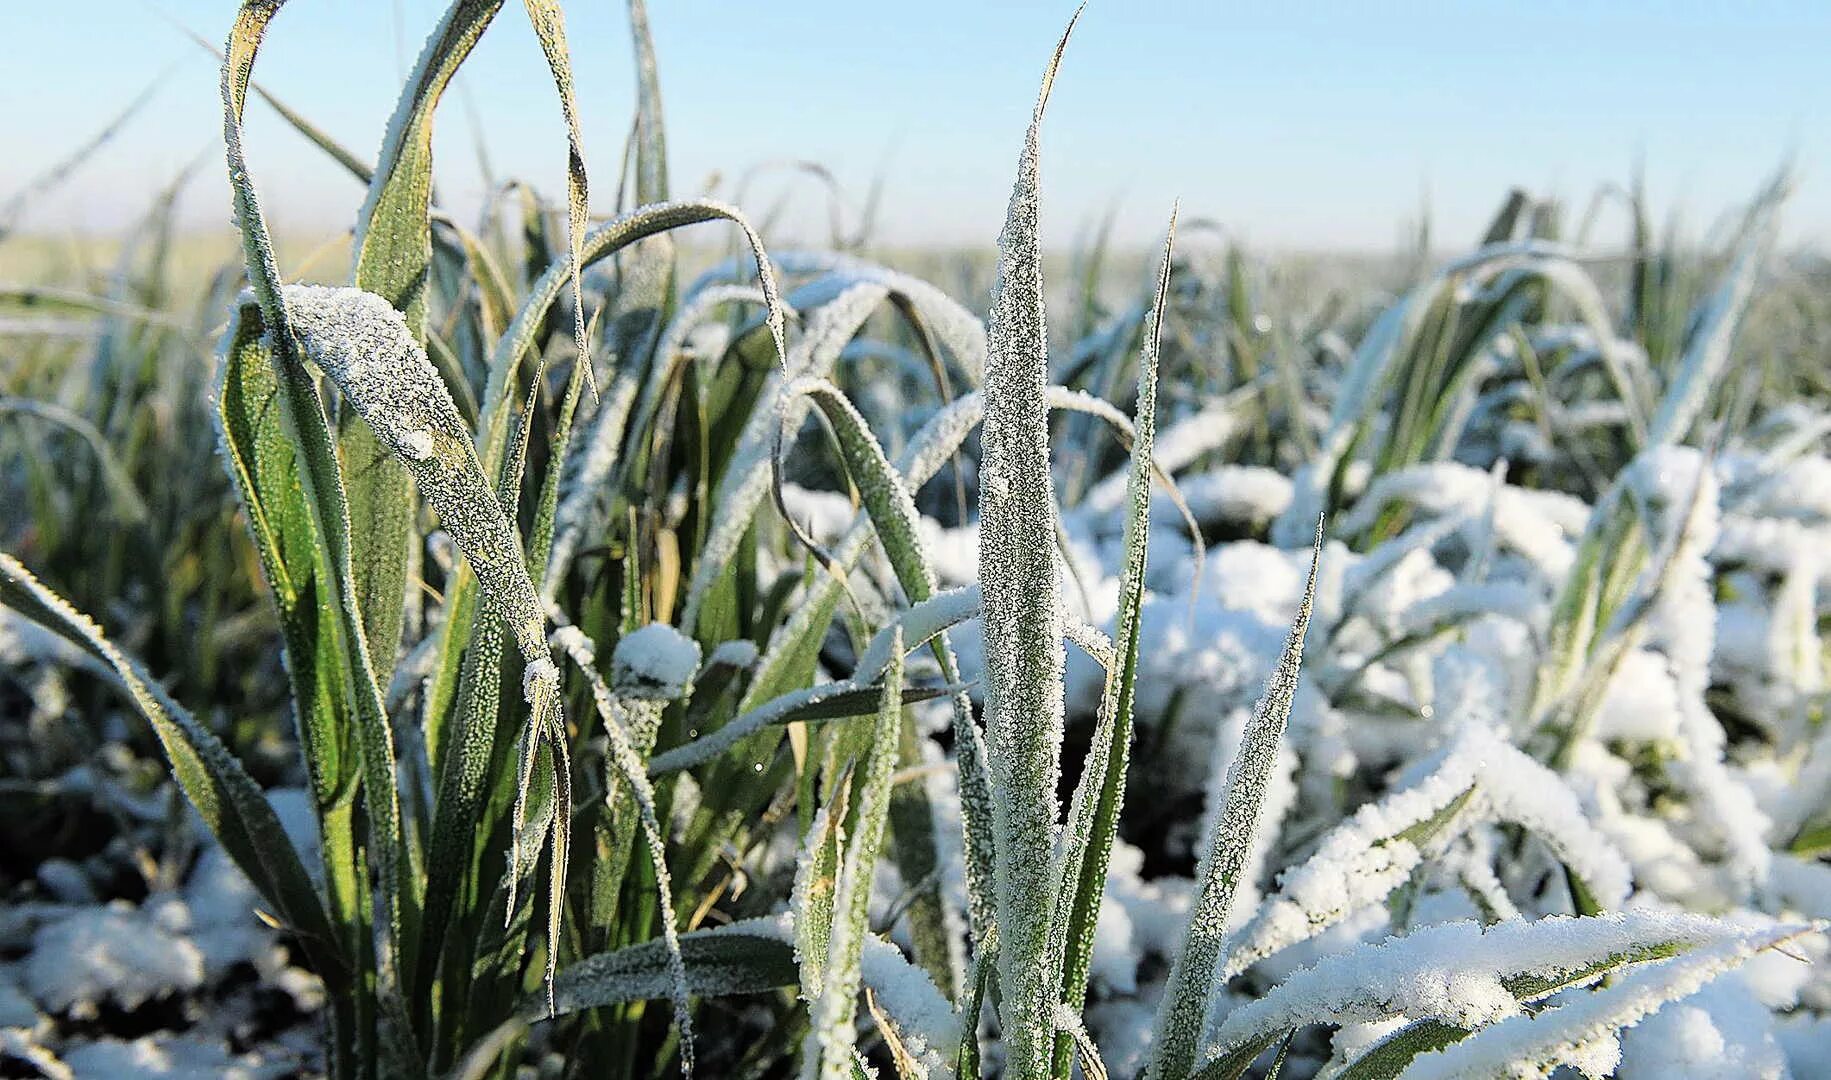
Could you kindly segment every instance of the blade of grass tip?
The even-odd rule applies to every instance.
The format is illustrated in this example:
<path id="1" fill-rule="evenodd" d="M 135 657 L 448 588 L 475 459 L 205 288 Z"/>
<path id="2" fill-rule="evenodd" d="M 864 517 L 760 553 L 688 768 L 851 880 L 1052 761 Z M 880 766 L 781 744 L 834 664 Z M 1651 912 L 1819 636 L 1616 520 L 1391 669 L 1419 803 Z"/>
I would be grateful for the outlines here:
<path id="1" fill-rule="evenodd" d="M 1112 845 L 1123 808 L 1133 723 L 1133 706 L 1149 534 L 1151 467 L 1154 445 L 1158 353 L 1174 248 L 1176 213 L 1173 208 L 1159 267 L 1151 313 L 1140 351 L 1132 449 L 1115 646 L 1117 668 L 1102 699 L 1094 740 L 1071 804 L 1061 895 L 1067 906 L 1059 913 L 1062 960 L 1062 1004 L 1077 1015 L 1084 1000 L 1099 906 L 1104 890 Z M 1068 1031 L 1056 1039 L 1056 1076 L 1066 1078 L 1073 1049 Z"/>
<path id="2" fill-rule="evenodd" d="M 1071 1055 L 1078 1060 L 1085 1080 L 1107 1080 L 1108 1072 L 1096 1044 L 1078 1011 L 1064 1003 L 1059 1003 L 1056 1009 L 1055 1024 L 1059 1036 L 1067 1041 L 1071 1049 Z"/>
<path id="3" fill-rule="evenodd" d="M 454 0 L 427 41 L 392 115 L 358 221 L 354 257 L 354 285 L 380 296 L 403 313 L 414 341 L 423 345 L 426 338 L 427 293 L 433 253 L 431 219 L 434 114 L 447 86 L 500 8 L 504 0 Z M 365 526 L 352 536 L 357 591 L 367 633 L 372 664 L 385 682 L 392 669 L 400 638 L 408 547 L 412 541 L 414 509 L 409 474 L 366 425 L 345 414 L 338 424 L 338 448 L 347 470 L 346 484 L 351 511 Z"/>
<path id="4" fill-rule="evenodd" d="M 774 426 L 769 463 L 769 490 L 779 518 L 788 529 L 794 542 L 808 552 L 838 583 L 849 599 L 854 610 L 860 610 L 861 606 L 851 587 L 846 568 L 835 555 L 817 541 L 794 515 L 786 501 L 783 467 L 786 443 L 792 437 L 800 419 L 795 408 L 796 395 L 785 385 L 777 395 L 774 406 L 777 422 Z"/>
<path id="5" fill-rule="evenodd" d="M 645 204 L 666 201 L 669 193 L 667 153 L 658 67 L 644 0 L 629 0 L 629 21 L 636 62 L 638 101 L 634 135 L 636 168 L 636 199 Z"/>
<path id="6" fill-rule="evenodd" d="M 345 147 L 322 129 L 278 98 L 259 83 L 251 80 L 249 88 L 301 135 L 317 146 L 365 186 L 373 182 L 374 168 Z M 165 11 L 154 9 L 178 32 L 216 57 L 219 62 L 224 61 L 224 54 L 209 40 Z"/>
<path id="7" fill-rule="evenodd" d="M 568 254 L 573 297 L 575 340 L 588 389 L 595 403 L 598 390 L 591 373 L 582 283 L 582 244 L 588 221 L 588 182 L 562 10 L 557 0 L 525 0 L 525 7 L 546 58 L 559 95 L 568 138 L 567 188 L 568 196 Z"/>
<path id="8" fill-rule="evenodd" d="M 355 591 L 348 502 L 328 424 L 311 375 L 304 368 L 283 293 L 269 233 L 247 165 L 241 126 L 248 85 L 265 30 L 284 0 L 246 0 L 227 41 L 221 82 L 226 160 L 250 286 L 271 340 L 284 426 L 293 442 L 317 540 L 313 550 L 317 574 L 334 595 L 347 655 L 343 673 L 356 716 L 375 880 L 381 892 L 384 917 L 376 929 L 379 936 L 377 982 L 381 1004 L 388 1017 L 383 1030 L 395 1058 L 410 1052 L 400 1046 L 410 1030 L 400 989 L 402 915 L 399 794 L 395 786 L 392 735 L 365 635 L 365 628 Z M 400 593 L 394 601 L 398 617 Z"/>
<path id="9" fill-rule="evenodd" d="M 892 783 L 899 747 L 897 734 L 902 712 L 903 652 L 900 637 L 892 643 L 890 664 L 883 679 L 884 691 L 865 764 L 856 822 L 834 894 L 832 929 L 819 1001 L 810 1008 L 812 1023 L 803 1057 L 802 1076 L 831 1080 L 849 1080 L 856 1051 L 856 1010 L 862 979 L 862 959 L 869 928 L 869 903 L 888 816 Z"/>
<path id="10" fill-rule="evenodd" d="M 1248 726 L 1229 773 L 1223 810 L 1203 859 L 1200 888 L 1158 1012 L 1153 1058 L 1148 1075 L 1154 1080 L 1179 1080 L 1193 1072 L 1204 1028 L 1216 968 L 1233 899 L 1261 822 L 1265 793 L 1298 686 L 1305 633 L 1311 612 L 1323 540 L 1323 522 L 1319 517 L 1305 591 L 1282 654 Z"/>
<path id="11" fill-rule="evenodd" d="M 549 1015 L 556 1014 L 555 982 L 561 938 L 561 923 L 566 901 L 566 880 L 570 862 L 571 821 L 574 803 L 571 775 L 572 766 L 564 720 L 555 694 L 542 719 L 542 726 L 553 755 L 553 799 L 554 803 L 553 844 L 550 852 L 548 884 L 549 896 L 546 924 L 547 942 L 544 981 L 547 994 Z M 690 1051 L 684 1051 L 686 1059 L 690 1060 Z"/>
<path id="12" fill-rule="evenodd" d="M 1000 1012 L 1007 1053 L 1007 1075 L 1016 1080 L 1032 1080 L 1049 1074 L 1059 982 L 1049 948 L 1053 935 L 1053 839 L 1058 827 L 1057 791 L 1064 720 L 1061 584 L 1054 554 L 1056 511 L 1049 461 L 1048 412 L 1043 393 L 1047 364 L 1042 265 L 1038 236 L 1040 129 L 1050 89 L 1074 24 L 1071 19 L 1046 69 L 1020 157 L 1018 173 L 999 245 L 998 280 L 988 328 L 980 492 L 981 533 L 979 562 L 985 608 L 987 749 L 993 786 L 996 914 L 1001 943 L 998 962 Z"/>
<path id="13" fill-rule="evenodd" d="M 821 1000 L 833 925 L 833 906 L 843 851 L 843 824 L 847 810 L 846 801 L 852 787 L 849 770 L 835 787 L 835 798 L 821 804 L 814 814 L 797 861 L 790 902 L 793 919 L 801 998 L 811 1009 Z"/>

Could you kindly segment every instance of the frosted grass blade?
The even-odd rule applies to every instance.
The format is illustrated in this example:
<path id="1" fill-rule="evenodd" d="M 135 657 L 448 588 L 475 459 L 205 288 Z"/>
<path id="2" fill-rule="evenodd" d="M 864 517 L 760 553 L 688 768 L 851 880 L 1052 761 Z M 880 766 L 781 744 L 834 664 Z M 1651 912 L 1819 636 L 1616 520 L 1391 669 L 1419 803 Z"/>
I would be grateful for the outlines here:
<path id="1" fill-rule="evenodd" d="M 378 295 L 403 314 L 412 338 L 424 345 L 432 255 L 431 205 L 433 117 L 444 91 L 502 5 L 503 0 L 454 0 L 425 44 L 393 113 L 377 161 L 375 175 L 358 218 L 354 258 L 354 286 Z M 352 515 L 365 524 L 351 536 L 356 593 L 363 617 L 371 665 L 384 683 L 392 669 L 400 639 L 408 546 L 412 541 L 414 503 L 406 469 L 376 439 L 373 430 L 352 416 L 339 417 L 338 440 Z"/>
<path id="2" fill-rule="evenodd" d="M 596 389 L 591 372 L 582 279 L 582 258 L 583 238 L 588 222 L 588 182 L 562 10 L 557 0 L 525 0 L 525 6 L 555 82 L 567 131 L 568 260 L 573 296 L 575 342 L 586 383 L 595 398 Z"/>
<path id="3" fill-rule="evenodd" d="M 1199 891 L 1158 1012 L 1154 1055 L 1149 1075 L 1155 1080 L 1174 1080 L 1193 1072 L 1232 903 L 1261 822 L 1265 793 L 1298 686 L 1304 641 L 1315 593 L 1317 569 L 1321 558 L 1323 524 L 1319 519 L 1304 595 L 1281 657 L 1250 722 L 1229 774 L 1223 811 L 1198 873 Z"/>
<path id="4" fill-rule="evenodd" d="M 638 100 L 635 134 L 636 201 L 640 204 L 661 202 L 669 197 L 668 166 L 661 91 L 653 39 L 650 31 L 645 0 L 631 0 L 628 5 L 631 36 L 636 58 L 637 94 Z"/>
<path id="5" fill-rule="evenodd" d="M 865 940 L 869 933 L 869 902 L 888 817 L 892 779 L 899 747 L 897 734 L 901 719 L 902 650 L 900 639 L 894 639 L 881 702 L 858 787 L 860 803 L 832 900 L 832 926 L 818 1000 L 811 1005 L 812 1025 L 803 1057 L 802 1077 L 830 1080 L 850 1080 L 855 1048 L 857 998 L 862 980 L 862 962 Z"/>
<path id="6" fill-rule="evenodd" d="M 647 748 L 637 746 L 618 700 L 596 670 L 594 650 L 587 638 L 571 627 L 555 634 L 580 672 L 586 678 L 610 744 L 608 765 L 622 784 L 628 785 L 647 844 L 656 884 L 658 917 L 661 922 L 671 984 L 669 994 L 679 1040 L 682 1076 L 692 1076 L 695 1055 L 687 970 L 678 935 L 672 884 L 666 857 L 665 837 L 658 815 L 655 794 L 646 771 Z M 552 960 L 548 961 L 549 1013 L 557 1014 L 557 992 Z M 550 925 L 549 957 L 556 956 L 558 945 L 558 925 Z M 555 913 L 563 903 L 563 875 L 553 886 L 562 898 L 554 907 Z M 563 745 L 565 735 L 559 731 L 556 745 Z M 564 866 L 561 856 L 556 852 L 555 865 Z M 651 733 L 642 742 L 652 745 Z M 618 788 L 606 785 L 614 793 Z"/>
<path id="7" fill-rule="evenodd" d="M 679 946 L 691 994 L 700 998 L 762 993 L 796 983 L 793 949 L 776 920 L 748 920 L 679 935 Z M 669 997 L 674 984 L 669 953 L 664 941 L 654 940 L 585 959 L 562 970 L 556 978 L 555 996 L 559 1015 L 621 1003 Z M 525 1004 L 522 1016 L 533 1021 L 547 1015 L 545 998 Z"/>
<path id="8" fill-rule="evenodd" d="M 986 738 L 993 799 L 994 874 L 1000 942 L 998 972 L 1008 1077 L 1029 1080 L 1049 1074 L 1060 968 L 1050 951 L 1054 917 L 1054 841 L 1059 819 L 1057 792 L 1064 721 L 1061 585 L 1055 554 L 1057 516 L 1048 447 L 1047 361 L 1042 264 L 1038 233 L 1041 122 L 1051 86 L 1073 25 L 1072 19 L 1046 69 L 1020 158 L 1018 172 L 999 246 L 998 279 L 989 321 L 984 420 L 981 427 L 980 572 L 985 608 Z"/>
<path id="9" fill-rule="evenodd" d="M 1124 800 L 1131 747 L 1140 622 L 1147 558 L 1157 390 L 1158 349 L 1168 292 L 1175 231 L 1174 210 L 1160 260 L 1149 322 L 1141 346 L 1128 489 L 1114 661 L 1102 699 L 1095 734 L 1070 806 L 1061 892 L 1065 905 L 1057 915 L 1061 954 L 1062 1007 L 1079 1022 L 1094 942 L 1095 925 Z M 1067 1080 L 1074 1030 L 1056 1038 L 1055 1075 Z"/>
<path id="10" fill-rule="evenodd" d="M 313 552 L 315 572 L 331 594 L 320 603 L 334 603 L 339 614 L 346 691 L 354 708 L 375 881 L 381 893 L 384 916 L 379 927 L 377 985 L 385 1017 L 385 1046 L 397 1064 L 415 1055 L 406 1045 L 409 1024 L 400 986 L 402 971 L 402 867 L 399 793 L 395 786 L 392 736 L 370 652 L 355 583 L 348 499 L 328 424 L 312 378 L 304 368 L 281 287 L 269 234 L 248 168 L 240 129 L 248 83 L 265 28 L 279 8 L 279 0 L 249 0 L 241 9 L 226 46 L 221 86 L 224 108 L 226 156 L 250 286 L 268 336 L 280 394 L 280 413 L 301 467 L 299 472 L 316 540 Z"/>
<path id="11" fill-rule="evenodd" d="M 1418 1055 L 1400 1075 L 1408 1080 L 1428 1080 L 1477 1075 L 1549 1073 L 1559 1064 L 1574 1064 L 1596 1076 L 1609 1072 L 1619 1063 L 1619 1043 L 1612 1038 L 1616 1032 L 1689 995 L 1763 951 L 1779 947 L 1803 934 L 1823 931 L 1821 926 L 1783 925 L 1737 934 L 1727 940 L 1670 960 L 1645 965 L 1610 986 L 1540 1013 L 1513 1015 L 1461 1041 Z"/>
<path id="12" fill-rule="evenodd" d="M 299 856 L 262 791 L 216 736 L 170 699 L 142 667 L 115 647 L 89 618 L 77 612 L 10 555 L 0 551 L 0 603 L 79 646 L 106 666 L 114 683 L 152 727 L 187 798 L 285 926 L 300 937 L 301 943 L 329 980 L 348 978 L 351 960 L 342 953 L 321 901 Z"/>

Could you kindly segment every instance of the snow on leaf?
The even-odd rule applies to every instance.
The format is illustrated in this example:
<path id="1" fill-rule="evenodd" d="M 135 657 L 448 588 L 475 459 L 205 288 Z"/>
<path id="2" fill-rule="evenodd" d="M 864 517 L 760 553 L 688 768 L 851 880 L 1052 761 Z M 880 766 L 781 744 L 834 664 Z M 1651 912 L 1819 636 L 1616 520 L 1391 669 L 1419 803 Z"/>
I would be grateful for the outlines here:
<path id="1" fill-rule="evenodd" d="M 1819 927 L 1780 924 L 1763 930 L 1724 934 L 1715 941 L 1667 960 L 1646 964 L 1602 990 L 1576 996 L 1552 1009 L 1509 1017 L 1467 1039 L 1418 1056 L 1401 1075 L 1406 1080 L 1432 1080 L 1471 1076 L 1538 1077 L 1560 1064 L 1569 1064 L 1591 1077 L 1608 1076 L 1620 1062 L 1616 1032 L 1643 1019 L 1670 1002 L 1684 998 L 1764 950 L 1776 947 Z"/>

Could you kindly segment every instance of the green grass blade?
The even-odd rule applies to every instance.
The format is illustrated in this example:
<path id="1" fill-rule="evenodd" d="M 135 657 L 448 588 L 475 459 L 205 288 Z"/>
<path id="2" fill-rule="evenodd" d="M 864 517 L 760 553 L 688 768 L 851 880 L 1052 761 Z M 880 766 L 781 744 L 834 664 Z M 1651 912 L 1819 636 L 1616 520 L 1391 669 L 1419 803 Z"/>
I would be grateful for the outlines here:
<path id="1" fill-rule="evenodd" d="M 389 1018 L 386 1044 L 393 1059 L 409 1058 L 407 1011 L 400 993 L 402 913 L 400 806 L 394 779 L 392 735 L 365 637 L 365 628 L 355 592 L 349 509 L 341 471 L 321 401 L 299 355 L 268 232 L 243 149 L 241 123 L 249 79 L 265 29 L 280 6 L 278 0 L 250 0 L 242 6 L 226 47 L 222 78 L 227 162 L 250 285 L 271 342 L 283 422 L 301 467 L 300 477 L 312 518 L 315 572 L 331 594 L 319 601 L 338 610 L 347 692 L 355 710 L 374 872 L 385 915 L 380 927 L 378 988 Z"/>
<path id="2" fill-rule="evenodd" d="M 424 343 L 433 248 L 431 223 L 433 119 L 442 94 L 499 9 L 504 0 L 455 0 L 427 41 L 393 114 L 356 231 L 354 285 L 381 297 L 403 314 L 413 339 Z M 376 440 L 374 431 L 351 415 L 339 422 L 338 449 L 344 464 L 351 512 L 365 527 L 352 536 L 352 557 L 372 666 L 384 682 L 392 668 L 400 637 L 407 560 L 413 522 L 412 491 L 405 468 Z"/>
<path id="3" fill-rule="evenodd" d="M 167 696 L 139 664 L 116 648 L 90 619 L 74 610 L 11 556 L 0 551 L 0 601 L 18 613 L 69 640 L 106 665 L 119 689 L 154 729 L 182 789 L 204 821 L 286 927 L 297 935 L 328 981 L 340 981 L 349 978 L 351 959 L 342 953 L 323 904 L 299 856 L 261 790 L 218 739 Z"/>
<path id="4" fill-rule="evenodd" d="M 1008 1077 L 1030 1080 L 1049 1074 L 1054 1038 L 1054 1011 L 1059 991 L 1059 958 L 1052 957 L 1055 859 L 1052 847 L 1059 816 L 1057 795 L 1064 722 L 1061 588 L 1055 556 L 1057 518 L 1047 436 L 1048 412 L 1043 393 L 1047 370 L 1042 261 L 1038 235 L 1040 128 L 1048 97 L 1073 21 L 1048 64 L 1021 153 L 1016 180 L 999 246 L 998 282 L 989 320 L 980 486 L 980 572 L 985 608 L 987 745 L 993 797 L 994 869 L 1000 942 L 998 972 Z"/>
<path id="5" fill-rule="evenodd" d="M 808 1059 L 818 1054 L 820 1080 L 849 1080 L 855 1052 L 857 998 L 862 980 L 862 958 L 869 927 L 869 902 L 889 813 L 892 779 L 899 751 L 898 733 L 902 710 L 903 652 L 900 637 L 893 639 L 891 664 L 885 674 L 883 694 L 860 781 L 859 806 L 832 901 L 832 928 L 819 998 L 811 1007 L 812 1026 L 804 1055 L 803 1076 L 817 1075 Z"/>
<path id="6" fill-rule="evenodd" d="M 590 642 L 574 628 L 557 634 L 580 673 L 585 676 L 610 743 L 609 766 L 622 786 L 626 784 L 637 810 L 647 844 L 656 884 L 659 918 L 668 955 L 673 1011 L 679 1042 L 683 1075 L 691 1077 L 694 1062 L 693 1037 L 687 973 L 679 939 L 664 837 L 645 761 L 658 724 L 644 724 L 640 746 L 633 738 L 617 700 L 594 666 L 595 658 Z M 557 1013 L 553 962 L 550 958 L 548 976 L 550 1011 Z M 549 957 L 557 952 L 559 939 L 557 924 L 550 927 Z M 565 881 L 560 876 L 552 886 L 563 899 Z M 563 867 L 564 859 L 556 852 L 555 864 Z M 570 803 L 562 804 L 570 814 Z M 558 742 L 563 745 L 563 731 Z"/>
<path id="7" fill-rule="evenodd" d="M 1224 806 L 1198 873 L 1199 891 L 1158 1012 L 1154 1055 L 1149 1075 L 1155 1080 L 1171 1080 L 1189 1075 L 1194 1070 L 1231 906 L 1261 822 L 1266 790 L 1298 685 L 1304 641 L 1315 593 L 1317 571 L 1322 551 L 1322 523 L 1319 519 L 1305 592 L 1278 664 L 1248 726 L 1228 777 Z"/>
<path id="8" fill-rule="evenodd" d="M 796 984 L 794 949 L 775 920 L 751 920 L 679 935 L 679 945 L 691 993 L 701 998 L 761 993 Z M 559 1015 L 626 1002 L 666 998 L 672 991 L 671 961 L 664 941 L 654 940 L 585 959 L 562 970 L 557 977 L 555 993 Z M 546 1001 L 529 1001 L 523 1008 L 523 1016 L 534 1020 L 546 1015 Z"/>
<path id="9" fill-rule="evenodd" d="M 1383 1039 L 1351 1062 L 1337 1075 L 1342 1080 L 1394 1080 L 1413 1059 L 1420 1054 L 1441 1048 L 1466 1037 L 1470 1032 L 1464 1028 L 1432 1019 L 1412 1022 Z"/>
<path id="10" fill-rule="evenodd" d="M 826 965 L 832 939 L 834 904 L 844 851 L 843 823 L 847 815 L 847 802 L 852 786 L 849 774 L 835 784 L 834 796 L 816 810 L 798 856 L 791 897 L 800 997 L 812 1010 L 824 994 Z"/>
<path id="11" fill-rule="evenodd" d="M 1131 744 L 1139 636 L 1147 561 L 1159 343 L 1168 291 L 1175 230 L 1174 211 L 1160 261 L 1150 320 L 1141 346 L 1119 599 L 1115 633 L 1116 670 L 1110 673 L 1092 745 L 1070 807 L 1061 896 L 1066 902 L 1058 917 L 1062 954 L 1062 1004 L 1077 1017 L 1084 999 L 1099 907 L 1124 799 Z M 1058 1034 L 1055 1051 L 1056 1075 L 1066 1080 L 1074 1051 L 1072 1032 Z"/>
<path id="12" fill-rule="evenodd" d="M 351 802 L 359 765 L 351 737 L 344 691 L 346 680 L 337 619 L 318 602 L 322 593 L 336 589 L 319 576 L 318 540 L 301 483 L 298 458 L 284 421 L 272 350 L 256 308 L 238 308 L 224 337 L 214 398 L 221 451 L 236 490 L 280 622 L 297 731 L 317 814 L 330 902 L 347 950 L 359 950 L 371 903 L 362 883 Z"/>
<path id="13" fill-rule="evenodd" d="M 573 295 L 574 333 L 581 369 L 594 394 L 589 357 L 589 340 L 582 287 L 582 258 L 583 238 L 588 222 L 588 182 L 562 10 L 557 0 L 525 0 L 525 6 L 553 76 L 560 99 L 568 137 L 567 189 L 568 197 L 568 256 Z"/>
<path id="14" fill-rule="evenodd" d="M 635 143 L 636 199 L 641 204 L 660 202 L 669 198 L 668 163 L 658 67 L 644 0 L 629 0 L 630 31 L 635 52 L 638 96 Z"/>
<path id="15" fill-rule="evenodd" d="M 656 756 L 649 766 L 650 775 L 658 776 L 693 768 L 722 756 L 744 740 L 766 729 L 794 723 L 844 719 L 875 714 L 886 691 L 882 686 L 848 679 L 791 691 L 745 711 L 716 730 Z M 935 687 L 911 687 L 901 690 L 905 702 L 913 703 L 959 692 L 957 685 Z"/>

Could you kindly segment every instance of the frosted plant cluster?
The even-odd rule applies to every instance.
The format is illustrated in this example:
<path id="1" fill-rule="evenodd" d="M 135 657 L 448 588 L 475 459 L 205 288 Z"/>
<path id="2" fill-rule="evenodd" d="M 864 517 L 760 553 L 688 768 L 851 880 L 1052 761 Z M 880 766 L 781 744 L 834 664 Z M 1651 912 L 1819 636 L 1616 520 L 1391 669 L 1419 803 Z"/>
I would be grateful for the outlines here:
<path id="1" fill-rule="evenodd" d="M 26 568 L 53 528 L 0 536 L 0 642 L 3 763 L 35 778 L 5 791 L 114 825 L 103 847 L 0 858 L 11 904 L 0 912 L 0 1070 L 62 1076 L 574 1076 L 599 1067 L 819 1079 L 1232 1080 L 1243 1077 L 1811 1077 L 1831 1070 L 1831 722 L 1827 722 L 1831 471 L 1821 365 L 1740 343 L 1767 304 L 1778 182 L 1713 257 L 1669 263 L 1637 230 L 1625 305 L 1588 244 L 1561 240 L 1554 207 L 1514 196 L 1473 254 L 1404 270 L 1396 294 L 1312 296 L 1230 250 L 1222 268 L 1179 249 L 1175 210 L 1143 295 L 1113 307 L 1105 249 L 1077 253 L 1066 318 L 1044 273 L 1042 118 L 1067 36 L 1051 58 L 1023 143 L 986 305 L 852 252 L 765 254 L 760 234 L 724 203 L 669 200 L 644 5 L 630 4 L 643 102 L 629 145 L 637 208 L 590 225 L 558 4 L 529 0 L 572 136 L 564 257 L 530 192 L 493 194 L 491 215 L 524 200 L 520 237 L 495 218 L 475 234 L 431 208 L 431 108 L 496 5 L 454 4 L 395 116 L 358 228 L 354 286 L 282 285 L 240 147 L 240 102 L 271 3 L 244 4 L 224 74 L 231 173 L 249 263 L 208 400 L 232 492 L 210 513 L 249 530 L 216 564 L 249 595 L 217 596 L 182 513 L 170 578 L 202 582 L 209 603 L 141 583 L 91 620 Z M 670 228 L 718 220 L 736 227 L 743 251 L 681 287 Z M 84 435 L 137 526 L 169 512 Z M 112 684 L 152 733 L 84 695 L 76 671 Z M 119 621 L 123 644 L 181 669 L 156 678 L 101 630 Z M 99 435 L 75 409 L 10 409 Z M 46 582 L 86 564 L 66 547 Z"/>
<path id="2" fill-rule="evenodd" d="M 1831 812 L 1831 742 L 1823 732 L 1831 473 L 1821 414 L 1785 413 L 1713 441 L 1697 386 L 1725 364 L 1721 329 L 1708 326 L 1662 392 L 1637 347 L 1616 338 L 1592 284 L 1558 251 L 1530 246 L 1485 251 L 1424 284 L 1470 304 L 1511 275 L 1536 274 L 1564 289 L 1577 322 L 1534 326 L 1527 343 L 1619 370 L 1640 401 L 1567 408 L 1550 424 L 1554 437 L 1638 424 L 1647 442 L 1585 495 L 1534 481 L 1518 462 L 1567 469 L 1566 450 L 1471 390 L 1437 459 L 1374 470 L 1344 440 L 1422 315 L 1418 296 L 1399 303 L 1345 362 L 1350 369 L 1314 460 L 1289 471 L 1227 460 L 1250 434 L 1241 394 L 1176 406 L 1157 424 L 1155 461 L 1177 486 L 1152 498 L 1136 684 L 1131 814 L 1146 822 L 1117 840 L 1098 917 L 1084 1027 L 1112 1076 L 1145 1076 L 1152 1065 L 1160 1000 L 1179 958 L 1235 760 L 1305 590 L 1307 528 L 1325 497 L 1337 500 L 1320 556 L 1301 681 L 1257 799 L 1264 810 L 1227 917 L 1200 1060 L 1223 1065 L 1230 1048 L 1267 1051 L 1294 1028 L 1286 1074 L 1363 1075 L 1369 1061 L 1403 1044 L 1410 1075 L 1532 1075 L 1564 1065 L 1595 1076 L 1815 1076 L 1831 996 L 1817 920 L 1831 918 L 1831 873 L 1816 859 Z M 1069 733 L 1094 728 L 1106 690 L 1127 559 L 1125 469 L 1083 480 L 1082 493 L 1002 520 L 1008 499 L 1051 489 L 1010 479 L 1032 464 L 1040 403 L 1072 409 L 1073 393 L 1021 381 L 1008 366 L 1033 335 L 1021 276 L 1002 285 L 994 312 L 985 397 L 1027 409 L 989 419 L 975 467 L 982 517 L 948 515 L 945 493 L 925 488 L 915 534 L 940 593 L 898 615 L 895 560 L 854 549 L 860 503 L 845 491 L 786 484 L 781 503 L 811 542 L 846 553 L 853 595 L 874 620 L 896 619 L 914 642 L 949 628 L 969 694 L 990 714 L 1014 712 L 998 689 L 1052 683 L 1049 638 L 1066 641 L 1063 718 Z M 1024 737 L 988 725 L 998 828 L 1023 819 L 1032 838 L 1058 826 L 1061 805 L 1014 806 L 999 763 L 1053 724 L 1047 695 L 1022 709 Z M 1060 627 L 1022 634 L 1001 623 L 986 641 L 978 618 L 1017 588 Z M 1520 341 L 1499 337 L 1477 358 L 1478 383 L 1519 369 Z M 895 867 L 885 866 L 876 909 L 906 946 Z M 940 776 L 937 823 L 958 832 L 954 772 Z M 882 671 L 885 635 L 864 649 L 856 682 Z M 1056 444 L 1058 489 L 1086 449 Z M 919 710 L 930 733 L 950 727 L 938 702 Z M 833 262 L 783 260 L 818 283 Z M 1020 177 L 1013 220 L 1035 213 Z M 1458 1039 L 1426 1038 L 1431 1023 L 1455 1026 Z M 1391 986 L 1370 988 L 1386 962 Z"/>

